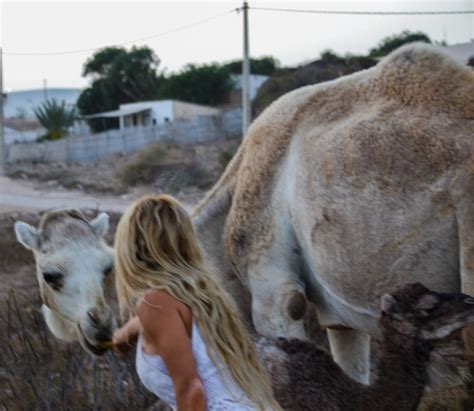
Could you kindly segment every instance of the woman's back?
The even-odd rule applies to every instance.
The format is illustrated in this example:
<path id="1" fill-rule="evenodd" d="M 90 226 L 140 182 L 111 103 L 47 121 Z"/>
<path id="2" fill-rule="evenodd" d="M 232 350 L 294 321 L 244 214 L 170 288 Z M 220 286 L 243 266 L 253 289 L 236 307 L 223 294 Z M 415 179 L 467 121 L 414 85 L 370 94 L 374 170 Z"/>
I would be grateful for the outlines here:
<path id="1" fill-rule="evenodd" d="M 209 411 L 219 410 L 224 411 L 232 411 L 237 410 L 248 411 L 257 409 L 249 402 L 246 396 L 234 382 L 225 366 L 220 361 L 218 366 L 213 363 L 208 353 L 206 345 L 202 337 L 198 326 L 194 320 L 192 323 L 191 340 L 192 351 L 196 362 L 198 373 L 205 387 L 207 406 Z M 137 372 L 143 384 L 152 392 L 172 407 L 176 407 L 176 401 L 173 382 L 160 355 L 154 355 L 146 354 L 143 350 L 143 338 L 141 335 L 137 345 L 136 366 Z"/>

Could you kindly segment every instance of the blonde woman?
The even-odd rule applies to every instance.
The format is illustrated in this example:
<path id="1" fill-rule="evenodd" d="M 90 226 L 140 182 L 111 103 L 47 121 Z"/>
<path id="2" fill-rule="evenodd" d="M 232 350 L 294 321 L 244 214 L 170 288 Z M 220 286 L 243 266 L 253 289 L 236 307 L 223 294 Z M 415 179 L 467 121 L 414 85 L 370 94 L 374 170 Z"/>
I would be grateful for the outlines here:
<path id="1" fill-rule="evenodd" d="M 280 409 L 273 398 L 268 377 L 257 359 L 254 344 L 231 299 L 213 275 L 209 273 L 204 265 L 190 217 L 181 205 L 170 196 L 145 196 L 132 205 L 123 216 L 118 226 L 115 243 L 116 255 L 116 287 L 122 315 L 129 314 L 130 320 L 114 333 L 114 344 L 117 351 L 124 353 L 131 344 L 137 341 L 136 368 L 142 383 L 152 392 L 173 407 L 181 411 L 207 410 L 218 411 Z"/>

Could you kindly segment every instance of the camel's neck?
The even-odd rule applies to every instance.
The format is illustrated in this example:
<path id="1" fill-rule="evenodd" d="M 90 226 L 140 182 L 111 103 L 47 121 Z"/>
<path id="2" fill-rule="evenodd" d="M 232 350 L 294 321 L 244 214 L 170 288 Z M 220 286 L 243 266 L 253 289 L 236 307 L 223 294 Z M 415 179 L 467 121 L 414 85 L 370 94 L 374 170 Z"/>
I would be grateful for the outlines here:
<path id="1" fill-rule="evenodd" d="M 237 174 L 242 158 L 244 148 L 242 144 L 238 151 L 219 180 L 204 199 L 197 205 L 192 214 L 193 223 L 205 256 L 206 262 L 211 270 L 221 277 L 227 290 L 235 297 L 244 318 L 250 318 L 249 308 L 250 306 L 250 297 L 247 290 L 243 287 L 239 279 L 235 274 L 224 245 L 224 230 L 228 213 L 231 208 Z"/>
<path id="2" fill-rule="evenodd" d="M 225 251 L 223 238 L 226 219 L 228 211 L 230 207 L 232 194 L 223 188 L 223 191 L 211 197 L 206 199 L 204 204 L 202 203 L 198 206 L 199 210 L 193 214 L 193 223 L 207 262 L 212 270 L 220 272 L 227 270 L 229 265 Z"/>
<path id="3" fill-rule="evenodd" d="M 235 184 L 235 177 L 237 166 L 235 156 L 224 173 L 215 185 L 201 202 L 197 205 L 192 214 L 192 218 L 195 228 L 206 258 L 208 262 L 214 270 L 221 271 L 228 269 L 227 264 L 228 266 L 224 245 L 223 237 L 225 224 L 228 212 L 231 206 L 233 193 Z"/>
<path id="4" fill-rule="evenodd" d="M 385 329 L 380 340 L 379 345 L 380 358 L 378 367 L 377 380 L 369 387 L 367 387 L 367 395 L 365 399 L 367 403 L 385 405 L 384 409 L 390 408 L 392 404 L 393 409 L 416 410 L 427 382 L 427 367 L 431 350 L 431 344 L 403 336 L 395 332 L 390 332 Z"/>

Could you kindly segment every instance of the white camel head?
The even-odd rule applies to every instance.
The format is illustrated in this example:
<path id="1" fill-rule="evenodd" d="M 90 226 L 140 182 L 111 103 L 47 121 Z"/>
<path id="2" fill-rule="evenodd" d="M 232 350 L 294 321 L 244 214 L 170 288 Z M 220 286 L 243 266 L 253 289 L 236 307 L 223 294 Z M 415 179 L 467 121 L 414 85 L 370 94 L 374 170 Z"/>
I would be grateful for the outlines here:
<path id="1" fill-rule="evenodd" d="M 15 231 L 18 241 L 28 249 L 33 251 L 42 302 L 42 311 L 48 327 L 57 338 L 70 342 L 79 341 L 86 350 L 96 355 L 105 353 L 100 343 L 110 339 L 115 323 L 112 312 L 106 301 L 104 293 L 104 280 L 113 270 L 113 249 L 108 246 L 103 239 L 109 228 L 109 216 L 103 212 L 90 222 L 79 210 L 61 210 L 48 213 L 43 216 L 37 229 L 20 220 L 15 223 Z"/>

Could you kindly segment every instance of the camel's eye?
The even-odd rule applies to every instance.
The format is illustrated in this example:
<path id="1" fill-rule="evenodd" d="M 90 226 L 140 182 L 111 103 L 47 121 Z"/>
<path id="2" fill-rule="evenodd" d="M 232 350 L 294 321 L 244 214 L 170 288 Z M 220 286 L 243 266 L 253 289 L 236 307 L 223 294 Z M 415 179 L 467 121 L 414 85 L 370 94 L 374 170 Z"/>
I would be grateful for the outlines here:
<path id="1" fill-rule="evenodd" d="M 111 266 L 107 266 L 104 270 L 103 273 L 104 277 L 108 277 L 113 271 L 113 265 L 109 265 Z"/>
<path id="2" fill-rule="evenodd" d="M 63 285 L 63 279 L 64 277 L 62 273 L 56 272 L 43 272 L 43 276 L 47 284 L 51 286 L 56 291 L 60 290 Z"/>

